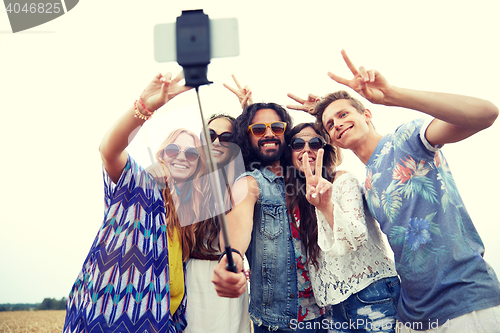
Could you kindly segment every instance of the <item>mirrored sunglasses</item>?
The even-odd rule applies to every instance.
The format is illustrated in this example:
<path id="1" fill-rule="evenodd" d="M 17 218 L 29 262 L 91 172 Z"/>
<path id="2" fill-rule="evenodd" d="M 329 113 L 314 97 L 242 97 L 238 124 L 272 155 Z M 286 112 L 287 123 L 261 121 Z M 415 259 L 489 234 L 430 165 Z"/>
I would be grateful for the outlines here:
<path id="1" fill-rule="evenodd" d="M 164 153 L 170 158 L 175 158 L 179 155 L 181 151 L 179 146 L 174 143 L 172 143 L 167 145 L 164 149 Z M 192 162 L 196 161 L 199 157 L 200 155 L 198 150 L 194 147 L 187 147 L 183 152 L 187 160 Z"/>

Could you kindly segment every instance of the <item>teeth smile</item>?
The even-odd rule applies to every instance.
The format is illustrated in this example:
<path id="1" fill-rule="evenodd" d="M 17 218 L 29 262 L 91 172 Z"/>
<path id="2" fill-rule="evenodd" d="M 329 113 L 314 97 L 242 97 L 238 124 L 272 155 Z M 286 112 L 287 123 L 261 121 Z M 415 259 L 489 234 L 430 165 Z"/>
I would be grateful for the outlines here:
<path id="1" fill-rule="evenodd" d="M 340 134 L 338 137 L 338 139 L 341 139 L 344 134 L 351 130 L 352 126 L 348 128 L 342 132 Z"/>
<path id="2" fill-rule="evenodd" d="M 276 146 L 276 143 L 267 143 L 262 145 L 265 147 Z"/>
<path id="3" fill-rule="evenodd" d="M 172 164 L 173 167 L 179 169 L 188 169 L 188 167 L 184 165 L 176 164 Z"/>

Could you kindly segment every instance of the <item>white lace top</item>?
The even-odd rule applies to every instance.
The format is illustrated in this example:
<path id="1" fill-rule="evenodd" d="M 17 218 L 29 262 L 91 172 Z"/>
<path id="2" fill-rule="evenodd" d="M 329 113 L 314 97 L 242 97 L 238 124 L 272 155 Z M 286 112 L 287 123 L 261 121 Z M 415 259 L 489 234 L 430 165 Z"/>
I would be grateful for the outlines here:
<path id="1" fill-rule="evenodd" d="M 389 257 L 379 225 L 370 214 L 365 204 L 358 180 L 351 173 L 344 173 L 334 180 L 332 199 L 334 207 L 334 226 L 333 231 L 324 215 L 316 209 L 318 224 L 318 244 L 321 250 L 318 258 L 319 270 L 310 264 L 310 276 L 317 304 L 322 307 L 331 304 L 337 304 L 343 301 L 353 294 L 365 288 L 373 282 L 383 278 L 397 275 L 394 263 Z"/>

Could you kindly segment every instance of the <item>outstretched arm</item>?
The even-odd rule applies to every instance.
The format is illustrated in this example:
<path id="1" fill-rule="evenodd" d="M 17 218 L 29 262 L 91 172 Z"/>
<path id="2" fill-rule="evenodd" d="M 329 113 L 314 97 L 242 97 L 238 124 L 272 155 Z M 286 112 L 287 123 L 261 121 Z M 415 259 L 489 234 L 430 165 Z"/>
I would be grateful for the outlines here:
<path id="1" fill-rule="evenodd" d="M 363 67 L 356 68 L 343 49 L 342 55 L 347 65 L 353 74 L 353 78 L 348 80 L 329 72 L 328 75 L 334 80 L 353 89 L 372 103 L 381 104 L 389 106 L 397 106 L 416 110 L 427 114 L 435 118 L 426 131 L 426 139 L 433 145 L 440 145 L 460 141 L 492 125 L 497 117 L 499 112 L 497 107 L 488 101 L 477 98 L 460 95 L 413 90 L 393 86 L 376 70 L 367 70 Z"/>
<path id="2" fill-rule="evenodd" d="M 232 191 L 235 202 L 235 206 L 231 212 L 226 215 L 227 225 L 231 242 L 231 247 L 237 250 L 243 255 L 246 251 L 250 243 L 253 224 L 253 219 L 254 207 L 258 197 L 258 185 L 254 178 L 250 177 L 245 177 L 238 180 L 234 185 Z M 212 281 L 217 292 L 220 297 L 238 298 L 245 290 L 246 284 L 246 278 L 242 270 L 243 269 L 241 257 L 236 253 L 232 253 L 235 262 L 239 273 L 235 274 L 226 270 L 227 261 L 226 256 L 232 254 L 226 254 L 214 269 L 214 273 L 212 277 Z M 221 238 L 221 248 L 224 245 Z"/>
<path id="3" fill-rule="evenodd" d="M 173 79 L 171 73 L 156 75 L 140 96 L 140 99 L 123 115 L 117 121 L 105 135 L 102 140 L 99 148 L 104 167 L 113 182 L 117 182 L 126 164 L 127 156 L 125 149 L 132 140 L 139 129 L 144 124 L 145 120 L 135 116 L 138 112 L 144 116 L 148 115 L 144 107 L 151 112 L 155 111 L 177 95 L 192 88 L 179 84 L 183 77 L 181 72 L 178 76 Z"/>
<path id="4" fill-rule="evenodd" d="M 242 109 L 244 109 L 248 106 L 252 104 L 253 104 L 252 96 L 252 92 L 248 86 L 246 84 L 244 88 L 241 88 L 241 86 L 238 81 L 234 75 L 232 75 L 232 77 L 237 87 L 238 88 L 234 88 L 224 83 L 223 84 L 226 88 L 235 94 L 238 98 Z"/>

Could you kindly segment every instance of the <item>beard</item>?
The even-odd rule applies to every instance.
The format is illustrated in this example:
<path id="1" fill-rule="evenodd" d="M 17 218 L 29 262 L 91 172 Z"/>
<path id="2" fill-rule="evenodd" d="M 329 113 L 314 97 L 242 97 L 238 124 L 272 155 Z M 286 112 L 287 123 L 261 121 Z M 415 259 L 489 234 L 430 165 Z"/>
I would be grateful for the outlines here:
<path id="1" fill-rule="evenodd" d="M 255 160 L 260 163 L 262 167 L 268 166 L 275 162 L 279 160 L 284 153 L 286 148 L 284 144 L 280 140 L 274 139 L 269 140 L 262 140 L 258 142 L 258 146 L 252 146 L 252 152 Z M 265 155 L 260 149 L 262 145 L 270 142 L 277 143 L 279 148 L 273 151 L 268 151 Z"/>

